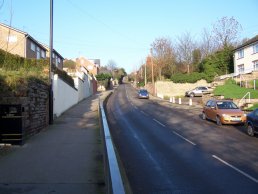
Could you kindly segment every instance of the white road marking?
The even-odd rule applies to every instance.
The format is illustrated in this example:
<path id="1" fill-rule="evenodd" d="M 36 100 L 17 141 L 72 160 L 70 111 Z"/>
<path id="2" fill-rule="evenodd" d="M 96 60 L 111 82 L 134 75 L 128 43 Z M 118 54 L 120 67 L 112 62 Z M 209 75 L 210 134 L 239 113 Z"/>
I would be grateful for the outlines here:
<path id="1" fill-rule="evenodd" d="M 140 112 L 146 116 L 150 116 L 148 114 L 143 111 Z"/>
<path id="2" fill-rule="evenodd" d="M 153 120 L 159 124 L 160 125 L 164 127 L 167 127 L 159 121 L 153 118 Z"/>
<path id="3" fill-rule="evenodd" d="M 230 167 L 236 171 L 250 179 L 256 183 L 258 183 L 258 180 L 248 174 L 234 166 L 230 164 L 222 159 L 215 155 L 212 155 L 212 157 L 216 159 L 226 165 Z"/>
<path id="4" fill-rule="evenodd" d="M 195 146 L 196 144 L 188 139 L 177 133 L 178 132 L 173 131 L 174 135 L 175 134 L 186 141 Z"/>

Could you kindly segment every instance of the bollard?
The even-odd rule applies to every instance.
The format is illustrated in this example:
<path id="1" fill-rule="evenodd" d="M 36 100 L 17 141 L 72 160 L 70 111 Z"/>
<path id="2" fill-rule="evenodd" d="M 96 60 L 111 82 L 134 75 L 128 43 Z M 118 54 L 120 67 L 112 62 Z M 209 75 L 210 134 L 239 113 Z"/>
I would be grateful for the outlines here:
<path id="1" fill-rule="evenodd" d="M 178 101 L 179 104 L 181 104 L 181 98 L 179 98 Z"/>
<path id="2" fill-rule="evenodd" d="M 169 102 L 172 103 L 172 99 L 171 96 Z"/>
<path id="3" fill-rule="evenodd" d="M 175 97 L 172 97 L 172 103 L 175 103 Z"/>
<path id="4" fill-rule="evenodd" d="M 190 98 L 189 101 L 189 105 L 192 106 L 192 98 Z"/>

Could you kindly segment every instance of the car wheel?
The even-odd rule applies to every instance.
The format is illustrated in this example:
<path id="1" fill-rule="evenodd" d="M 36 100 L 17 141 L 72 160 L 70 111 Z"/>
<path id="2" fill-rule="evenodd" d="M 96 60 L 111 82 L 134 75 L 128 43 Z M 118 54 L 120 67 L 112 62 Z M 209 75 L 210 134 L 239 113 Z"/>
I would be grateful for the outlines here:
<path id="1" fill-rule="evenodd" d="M 247 134 L 250 136 L 254 136 L 254 132 L 253 128 L 251 124 L 248 124 L 247 129 Z"/>
<path id="2" fill-rule="evenodd" d="M 202 115 L 202 119 L 205 120 L 207 119 L 207 117 L 205 113 L 203 111 Z"/>
<path id="3" fill-rule="evenodd" d="M 189 95 L 192 99 L 194 97 L 194 93 L 190 93 L 191 94 Z"/>
<path id="4" fill-rule="evenodd" d="M 216 124 L 219 126 L 223 125 L 222 124 L 219 116 L 216 116 Z"/>

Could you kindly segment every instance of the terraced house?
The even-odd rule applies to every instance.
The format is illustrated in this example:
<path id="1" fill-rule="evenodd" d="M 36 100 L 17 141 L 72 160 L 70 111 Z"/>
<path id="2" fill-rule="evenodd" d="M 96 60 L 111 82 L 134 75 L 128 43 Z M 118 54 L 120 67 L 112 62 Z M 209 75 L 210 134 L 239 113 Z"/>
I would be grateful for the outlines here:
<path id="1" fill-rule="evenodd" d="M 243 74 L 250 73 L 256 71 L 258 71 L 258 35 L 257 35 L 246 42 L 235 49 L 234 56 L 234 73 L 238 75 L 239 74 Z"/>

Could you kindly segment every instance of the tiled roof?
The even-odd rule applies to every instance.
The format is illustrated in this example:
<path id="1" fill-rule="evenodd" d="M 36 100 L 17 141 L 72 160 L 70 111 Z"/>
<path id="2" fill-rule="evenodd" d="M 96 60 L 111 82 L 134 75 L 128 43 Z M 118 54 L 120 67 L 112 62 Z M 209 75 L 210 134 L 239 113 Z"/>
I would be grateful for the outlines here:
<path id="1" fill-rule="evenodd" d="M 241 45 L 236 48 L 235 50 L 237 50 L 241 48 L 245 47 L 252 44 L 256 42 L 258 42 L 258 35 L 256 35 L 256 36 L 250 39 Z"/>

